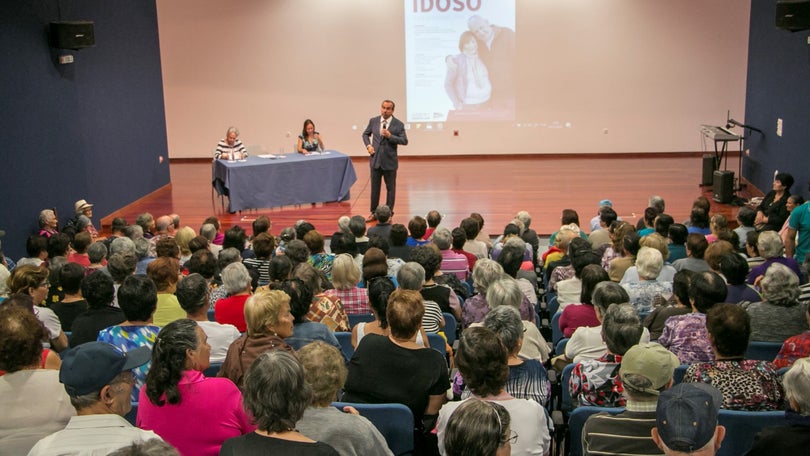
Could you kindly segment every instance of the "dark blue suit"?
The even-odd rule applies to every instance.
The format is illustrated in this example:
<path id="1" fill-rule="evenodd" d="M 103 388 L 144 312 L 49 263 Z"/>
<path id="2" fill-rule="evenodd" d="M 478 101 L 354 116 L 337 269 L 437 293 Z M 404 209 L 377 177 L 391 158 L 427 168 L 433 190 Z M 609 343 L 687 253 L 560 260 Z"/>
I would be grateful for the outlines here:
<path id="1" fill-rule="evenodd" d="M 370 206 L 372 214 L 379 204 L 381 188 L 381 182 L 384 178 L 387 192 L 386 199 L 386 204 L 393 212 L 396 192 L 396 175 L 398 166 L 397 145 L 408 145 L 404 124 L 393 116 L 388 119 L 388 130 L 392 136 L 386 138 L 381 135 L 381 116 L 377 116 L 370 119 L 369 123 L 362 136 L 364 144 L 373 146 L 375 153 L 370 157 L 371 199 Z"/>

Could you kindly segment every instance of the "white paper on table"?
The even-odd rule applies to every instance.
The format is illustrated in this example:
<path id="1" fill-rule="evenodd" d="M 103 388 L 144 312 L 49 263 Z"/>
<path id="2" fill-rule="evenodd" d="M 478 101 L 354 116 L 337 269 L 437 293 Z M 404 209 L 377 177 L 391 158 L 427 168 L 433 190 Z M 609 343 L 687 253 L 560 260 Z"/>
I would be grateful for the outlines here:
<path id="1" fill-rule="evenodd" d="M 271 159 L 279 158 L 275 155 L 271 154 L 262 154 L 257 156 L 260 158 L 264 158 Z"/>

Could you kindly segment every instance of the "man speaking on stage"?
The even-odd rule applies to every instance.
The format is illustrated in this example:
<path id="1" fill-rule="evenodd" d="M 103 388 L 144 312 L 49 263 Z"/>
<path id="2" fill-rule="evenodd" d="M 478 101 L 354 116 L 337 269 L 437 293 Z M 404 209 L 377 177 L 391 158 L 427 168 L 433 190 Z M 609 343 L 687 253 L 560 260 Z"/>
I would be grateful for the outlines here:
<path id="1" fill-rule="evenodd" d="M 370 206 L 371 214 L 366 221 L 376 221 L 375 210 L 379 204 L 381 187 L 381 180 L 384 179 L 386 187 L 386 204 L 393 212 L 396 192 L 396 179 L 398 164 L 397 145 L 408 145 L 404 124 L 392 116 L 396 105 L 390 100 L 384 100 L 381 105 L 381 116 L 371 118 L 367 127 L 361 136 L 370 156 L 370 171 L 371 187 Z"/>

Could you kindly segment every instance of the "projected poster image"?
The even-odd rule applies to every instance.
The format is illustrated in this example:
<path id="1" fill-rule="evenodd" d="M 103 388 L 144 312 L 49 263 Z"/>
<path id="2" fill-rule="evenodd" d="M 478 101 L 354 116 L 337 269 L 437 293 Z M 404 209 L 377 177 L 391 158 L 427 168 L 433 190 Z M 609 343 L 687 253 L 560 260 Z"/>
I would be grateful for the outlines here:
<path id="1" fill-rule="evenodd" d="M 515 120 L 514 70 L 515 66 L 515 0 L 405 0 L 406 86 L 407 122 L 421 122 Z"/>

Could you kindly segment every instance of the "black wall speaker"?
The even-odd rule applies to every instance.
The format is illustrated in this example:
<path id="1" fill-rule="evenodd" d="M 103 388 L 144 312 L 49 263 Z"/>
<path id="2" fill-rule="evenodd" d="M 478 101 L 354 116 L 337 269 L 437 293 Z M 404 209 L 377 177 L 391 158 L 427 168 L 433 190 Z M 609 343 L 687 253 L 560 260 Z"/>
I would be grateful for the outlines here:
<path id="1" fill-rule="evenodd" d="M 795 32 L 810 29 L 810 0 L 778 0 L 776 4 L 776 27 Z"/>
<path id="2" fill-rule="evenodd" d="M 705 154 L 707 155 L 703 155 L 702 162 L 702 178 L 701 185 L 705 186 L 709 186 L 713 184 L 713 174 L 716 168 L 715 165 L 715 159 L 714 155 Z"/>
<path id="3" fill-rule="evenodd" d="M 61 22 L 50 22 L 50 43 L 52 47 L 59 49 L 70 49 L 77 50 L 83 48 L 90 47 L 95 45 L 94 30 L 94 22 L 90 21 L 65 21 Z"/>
<path id="4" fill-rule="evenodd" d="M 733 189 L 734 173 L 731 171 L 722 171 L 718 170 L 713 173 L 713 200 L 719 203 L 726 204 L 730 203 L 733 199 Z"/>

